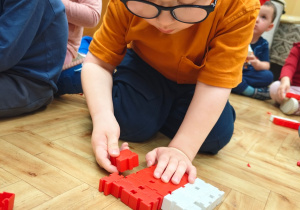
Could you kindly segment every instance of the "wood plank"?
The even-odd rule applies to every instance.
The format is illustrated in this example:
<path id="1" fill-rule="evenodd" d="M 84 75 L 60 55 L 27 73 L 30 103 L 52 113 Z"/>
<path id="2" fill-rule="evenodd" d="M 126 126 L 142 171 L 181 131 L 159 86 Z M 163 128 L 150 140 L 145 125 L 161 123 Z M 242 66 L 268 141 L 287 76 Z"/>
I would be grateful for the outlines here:
<path id="1" fill-rule="evenodd" d="M 109 196 L 105 196 L 97 190 L 93 188 L 86 184 L 83 184 L 75 188 L 44 203 L 40 205 L 35 208 L 33 208 L 34 210 L 57 209 L 71 210 L 78 209 L 84 210 L 103 209 L 111 204 L 116 201 L 116 198 L 110 195 Z"/>
<path id="2" fill-rule="evenodd" d="M 194 165 L 196 166 L 198 175 L 200 177 L 204 177 L 208 179 L 212 179 L 216 182 L 220 183 L 225 186 L 240 192 L 254 198 L 255 199 L 263 202 L 267 201 L 270 190 L 261 186 L 257 183 L 253 183 L 252 180 L 244 179 L 246 177 L 239 177 L 239 171 L 235 168 L 230 168 L 230 164 L 227 164 L 222 161 L 217 161 L 212 159 L 206 158 L 208 159 L 203 159 L 194 161 Z M 214 166 L 211 166 L 210 162 L 215 162 Z M 211 177 L 213 173 L 213 178 Z"/>
<path id="3" fill-rule="evenodd" d="M 53 143 L 69 150 L 85 158 L 90 159 L 88 158 L 94 159 L 94 155 L 92 150 L 91 141 L 91 132 L 89 131 L 81 133 L 80 133 L 73 135 L 67 136 L 63 138 L 53 141 Z"/>
<path id="4" fill-rule="evenodd" d="M 84 132 L 90 132 L 92 129 L 91 120 L 89 117 L 83 118 L 83 117 L 79 115 L 77 119 L 74 118 L 74 116 L 69 114 L 69 115 L 64 117 L 64 119 L 57 121 L 54 123 L 48 124 L 48 126 L 44 126 L 36 128 L 31 128 L 30 130 L 42 136 L 51 140 L 54 140 L 70 136 L 76 134 Z"/>
<path id="5" fill-rule="evenodd" d="M 225 200 L 220 204 L 218 209 L 221 210 L 227 209 L 234 210 L 263 210 L 265 206 L 265 203 L 257 200 L 251 197 L 241 193 L 239 191 L 231 190 L 231 191 Z"/>
<path id="6" fill-rule="evenodd" d="M 54 197 L 79 185 L 80 183 L 77 179 L 59 169 L 54 167 L 30 154 L 19 148 L 5 141 L 0 139 L 0 158 L 2 165 L 5 165 L 4 169 L 10 173 L 27 182 L 39 190 L 50 196 Z"/>
<path id="7" fill-rule="evenodd" d="M 245 158 L 234 155 L 229 153 L 223 150 L 220 154 L 213 159 L 202 156 L 201 163 L 204 163 L 210 165 L 214 162 L 214 167 L 222 171 L 222 173 L 229 173 L 245 181 L 248 181 L 265 189 L 271 190 L 275 192 L 282 193 L 287 196 L 292 198 L 300 196 L 300 187 L 299 176 L 295 175 L 296 174 L 300 175 L 300 171 L 294 166 L 288 167 L 279 163 L 273 159 L 269 159 L 268 162 L 264 160 L 260 160 L 255 158 Z M 260 199 L 257 197 L 242 191 L 242 189 L 232 188 L 244 193 L 262 201 L 266 201 Z M 247 162 L 246 161 L 250 162 L 251 167 L 247 167 Z M 261 192 L 258 187 L 254 192 Z M 294 169 L 296 173 L 291 173 Z M 223 153 L 226 153 L 226 156 L 223 156 Z"/>
<path id="8" fill-rule="evenodd" d="M 3 191 L 13 193 L 15 194 L 14 209 L 14 210 L 18 210 L 31 209 L 35 207 L 40 204 L 42 204 L 50 199 L 51 199 L 51 197 L 40 191 L 31 185 L 23 181 L 19 181 L 19 182 L 13 184 L 6 187 L 0 190 Z"/>
<path id="9" fill-rule="evenodd" d="M 11 134 L 28 130 L 37 129 L 41 128 L 42 129 L 47 130 L 46 128 L 51 125 L 54 125 L 58 123 L 63 123 L 67 124 L 68 120 L 69 122 L 76 121 L 72 123 L 75 123 L 81 120 L 84 115 L 88 119 L 89 115 L 87 110 L 81 109 L 74 109 L 70 112 L 70 107 L 66 107 L 60 110 L 56 109 L 50 110 L 51 104 L 44 112 L 38 112 L 31 114 L 18 118 L 0 119 L 0 136 L 3 136 Z M 56 132 L 52 132 L 52 134 Z"/>
<path id="10" fill-rule="evenodd" d="M 95 162 L 91 162 L 87 159 L 82 157 L 66 148 L 64 148 L 59 145 L 54 141 L 53 142 L 37 135 L 37 134 L 27 132 L 19 133 L 3 137 L 2 138 L 20 148 L 30 154 L 43 161 L 43 162 L 60 169 L 61 172 L 65 172 L 67 174 L 72 174 L 72 176 L 85 182 L 96 188 L 98 188 L 99 181 L 101 177 L 109 175 L 105 170 L 99 170 L 99 166 Z M 30 147 L 27 146 L 30 145 Z M 72 160 L 72 162 L 69 161 Z"/>
<path id="11" fill-rule="evenodd" d="M 288 210 L 299 210 L 300 208 L 300 206 L 299 197 L 295 199 L 291 199 L 282 194 L 278 194 L 273 192 L 271 192 L 270 196 L 266 205 L 266 206 L 265 210 L 283 209 Z"/>
<path id="12" fill-rule="evenodd" d="M 118 209 L 127 210 L 131 210 L 131 208 L 130 208 L 126 205 L 123 203 L 122 202 L 119 198 L 118 200 L 105 208 L 102 209 L 105 210 L 120 210 Z"/>
<path id="13" fill-rule="evenodd" d="M 5 187 L 9 185 L 11 185 L 19 181 L 20 181 L 20 179 L 12 174 L 6 171 L 2 168 L 0 168 L 0 189 L 4 188 Z M 0 191 L 1 194 L 1 189 Z"/>
<path id="14" fill-rule="evenodd" d="M 300 160 L 300 142 L 299 138 L 298 133 L 297 131 L 294 131 L 294 133 L 287 135 L 282 144 L 281 147 L 278 152 L 277 155 L 284 156 L 290 159 L 299 160 Z"/>
<path id="15" fill-rule="evenodd" d="M 239 124 L 235 130 L 234 129 L 234 133 L 230 141 L 223 149 L 223 150 L 230 151 L 238 155 L 242 156 L 246 156 L 246 155 L 257 142 L 258 142 L 261 135 L 261 132 L 258 131 L 250 128 L 247 126 L 242 125 L 244 124 Z M 248 136 L 252 136 L 252 140 L 250 142 Z"/>

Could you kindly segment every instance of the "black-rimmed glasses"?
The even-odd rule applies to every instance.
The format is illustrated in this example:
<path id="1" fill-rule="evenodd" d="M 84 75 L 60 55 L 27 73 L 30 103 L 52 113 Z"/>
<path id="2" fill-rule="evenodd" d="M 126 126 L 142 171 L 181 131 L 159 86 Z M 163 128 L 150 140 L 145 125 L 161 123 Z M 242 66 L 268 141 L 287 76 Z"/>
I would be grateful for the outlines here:
<path id="1" fill-rule="evenodd" d="M 143 0 L 121 0 L 129 11 L 133 14 L 139 17 L 147 19 L 151 19 L 155 18 L 159 16 L 162 10 L 169 11 L 170 11 L 171 14 L 173 18 L 180 22 L 191 24 L 198 23 L 204 21 L 210 13 L 214 11 L 215 6 L 217 2 L 217 0 L 213 0 L 215 1 L 209 5 L 180 5 L 172 7 L 166 7 L 155 4 L 154 3 Z"/>

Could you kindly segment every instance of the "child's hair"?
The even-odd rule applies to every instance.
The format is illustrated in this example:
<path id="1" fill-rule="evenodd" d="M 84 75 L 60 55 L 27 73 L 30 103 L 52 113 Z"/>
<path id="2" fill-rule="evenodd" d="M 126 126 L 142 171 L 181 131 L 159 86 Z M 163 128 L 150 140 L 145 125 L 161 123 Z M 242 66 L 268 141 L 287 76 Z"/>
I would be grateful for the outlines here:
<path id="1" fill-rule="evenodd" d="M 277 9 L 275 5 L 275 4 L 270 1 L 266 1 L 263 5 L 264 6 L 272 7 L 273 9 L 273 14 L 272 21 L 273 23 L 277 15 Z"/>

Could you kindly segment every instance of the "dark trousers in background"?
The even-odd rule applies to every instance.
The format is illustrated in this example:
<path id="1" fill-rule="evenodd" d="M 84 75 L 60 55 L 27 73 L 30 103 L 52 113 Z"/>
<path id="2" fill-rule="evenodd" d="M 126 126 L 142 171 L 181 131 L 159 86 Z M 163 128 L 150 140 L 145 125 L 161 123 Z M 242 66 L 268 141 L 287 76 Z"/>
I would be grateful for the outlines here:
<path id="1" fill-rule="evenodd" d="M 0 72 L 0 82 L 1 86 L 0 91 L 0 117 L 10 117 L 17 116 L 21 114 L 28 113 L 36 110 L 51 103 L 53 99 L 53 87 L 46 83 L 30 78 L 26 78 L 22 76 L 16 74 L 12 74 L 5 72 Z"/>
<path id="2" fill-rule="evenodd" d="M 243 72 L 243 76 L 242 81 L 237 87 L 232 89 L 232 92 L 237 94 L 241 94 L 249 85 L 253 87 L 254 88 L 259 88 L 268 87 L 273 81 L 273 73 L 269 70 L 255 71 L 257 70 L 251 69 L 250 70 L 244 69 Z"/>

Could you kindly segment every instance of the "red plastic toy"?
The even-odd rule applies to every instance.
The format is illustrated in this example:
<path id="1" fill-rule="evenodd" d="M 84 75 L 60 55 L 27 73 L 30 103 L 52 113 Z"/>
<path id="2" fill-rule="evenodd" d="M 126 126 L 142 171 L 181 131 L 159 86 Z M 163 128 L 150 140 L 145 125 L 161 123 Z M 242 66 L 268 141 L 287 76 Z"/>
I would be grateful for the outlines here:
<path id="1" fill-rule="evenodd" d="M 138 155 L 137 154 L 133 152 L 128 149 L 120 151 L 120 155 L 117 157 L 110 157 L 111 164 L 116 166 L 119 172 L 123 172 L 127 170 L 131 170 L 135 167 L 139 165 Z"/>
<path id="2" fill-rule="evenodd" d="M 270 119 L 274 124 L 282 126 L 287 127 L 298 130 L 299 126 L 300 126 L 300 122 L 299 122 L 295 120 L 290 120 L 290 119 L 277 116 L 271 115 Z"/>
<path id="3" fill-rule="evenodd" d="M 292 93 L 286 93 L 286 97 L 289 98 L 295 98 L 296 100 L 300 100 L 300 95 Z"/>
<path id="4" fill-rule="evenodd" d="M 261 5 L 263 5 L 266 1 L 270 1 L 268 0 L 260 0 Z"/>
<path id="5" fill-rule="evenodd" d="M 162 179 L 156 179 L 153 175 L 156 166 L 152 166 L 131 174 L 126 177 L 114 173 L 109 176 L 100 179 L 99 190 L 100 192 L 104 192 L 105 195 L 111 194 L 122 201 L 126 205 L 135 210 L 156 210 L 161 208 L 162 203 L 164 196 L 183 186 L 188 183 L 188 174 L 185 174 L 178 185 L 176 185 L 171 182 L 165 183 L 160 180 Z"/>
<path id="6" fill-rule="evenodd" d="M 125 177 L 121 175 L 120 175 L 117 173 L 113 173 L 108 176 L 101 179 L 100 178 L 99 189 L 100 192 L 104 192 L 104 195 L 108 195 L 111 194 L 112 188 L 112 183 L 121 179 Z"/>
<path id="7" fill-rule="evenodd" d="M 297 166 L 300 166 L 300 161 L 298 161 L 297 164 Z"/>
<path id="8" fill-rule="evenodd" d="M 0 193 L 0 210 L 12 210 L 14 205 L 15 194 L 6 192 L 2 192 L 4 193 Z"/>

